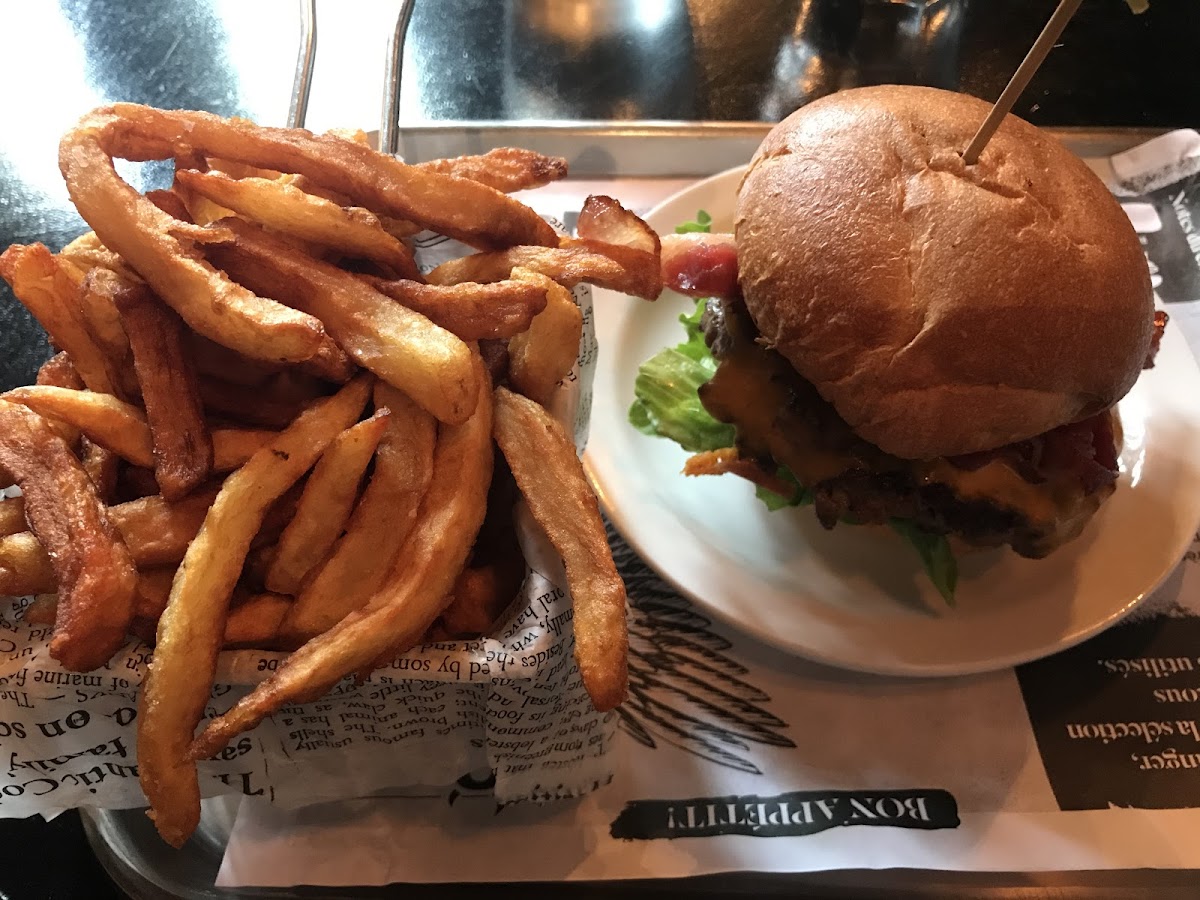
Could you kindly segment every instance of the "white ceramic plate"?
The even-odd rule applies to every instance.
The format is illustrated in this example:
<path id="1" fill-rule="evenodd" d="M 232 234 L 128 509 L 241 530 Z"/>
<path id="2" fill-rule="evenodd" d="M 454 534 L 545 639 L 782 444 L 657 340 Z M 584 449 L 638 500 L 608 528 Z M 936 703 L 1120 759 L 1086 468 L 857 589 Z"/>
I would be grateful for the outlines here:
<path id="1" fill-rule="evenodd" d="M 677 316 L 694 308 L 690 301 L 667 292 L 654 304 L 615 295 L 597 296 L 595 306 L 600 347 L 587 467 L 609 516 L 631 545 L 666 579 L 714 615 L 768 643 L 824 663 L 873 673 L 948 676 L 1003 668 L 1066 648 L 1115 623 L 1148 595 L 1171 571 L 1188 547 L 1200 516 L 1200 373 L 1179 329 L 1168 327 L 1155 368 L 1145 372 L 1120 407 L 1125 439 L 1118 489 L 1077 540 L 1042 561 L 1025 560 L 1008 551 L 989 551 L 962 558 L 956 607 L 948 609 L 926 578 L 912 549 L 884 530 L 841 527 L 825 533 L 809 508 L 768 513 L 745 481 L 734 477 L 686 478 L 679 473 L 687 454 L 670 441 L 639 434 L 626 420 L 639 363 L 684 337 Z M 714 230 L 730 229 L 739 168 L 695 184 L 661 204 L 647 218 L 662 233 L 705 209 L 714 217 Z"/>

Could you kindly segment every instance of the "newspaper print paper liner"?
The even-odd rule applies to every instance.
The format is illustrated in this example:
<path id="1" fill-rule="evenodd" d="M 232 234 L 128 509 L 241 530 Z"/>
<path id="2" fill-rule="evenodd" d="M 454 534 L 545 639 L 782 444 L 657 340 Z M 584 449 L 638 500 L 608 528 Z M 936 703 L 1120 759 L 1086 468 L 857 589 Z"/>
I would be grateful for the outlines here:
<path id="1" fill-rule="evenodd" d="M 590 704 L 573 657 L 572 608 L 560 559 L 522 504 L 517 505 L 515 524 L 529 569 L 521 592 L 492 636 L 473 641 L 431 644 L 414 649 L 358 684 L 347 678 L 319 701 L 284 707 L 249 733 L 239 736 L 214 760 L 199 763 L 203 796 L 240 792 L 289 807 L 366 796 L 413 785 L 447 785 L 475 772 L 474 786 L 492 779 L 497 802 L 567 798 L 592 791 L 612 779 L 610 751 L 616 735 L 616 713 L 598 714 Z M 136 768 L 137 689 L 153 650 L 136 639 L 102 669 L 87 673 L 66 672 L 49 655 L 50 626 L 31 626 L 21 619 L 32 598 L 0 599 L 0 817 L 21 817 L 79 806 L 126 808 L 144 805 Z M 581 451 L 587 436 L 596 350 L 590 287 L 582 285 L 572 291 L 585 319 L 577 364 L 556 391 L 550 410 L 572 430 Z M 206 716 L 218 715 L 279 667 L 286 653 L 240 650 L 222 652 Z M 417 259 L 423 272 L 469 249 L 439 235 L 417 237 Z"/>

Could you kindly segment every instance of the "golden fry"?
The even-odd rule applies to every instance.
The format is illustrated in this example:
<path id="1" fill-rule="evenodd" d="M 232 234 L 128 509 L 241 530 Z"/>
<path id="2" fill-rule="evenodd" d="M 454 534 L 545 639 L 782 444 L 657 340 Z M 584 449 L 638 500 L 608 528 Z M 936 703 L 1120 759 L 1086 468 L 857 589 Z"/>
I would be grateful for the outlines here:
<path id="1" fill-rule="evenodd" d="M 476 410 L 462 426 L 441 426 L 430 486 L 418 514 L 418 523 L 393 565 L 388 581 L 363 609 L 351 613 L 334 626 L 293 653 L 277 672 L 222 716 L 209 722 L 191 748 L 192 759 L 213 756 L 234 736 L 255 726 L 263 717 L 286 703 L 322 695 L 346 674 L 369 670 L 377 661 L 416 644 L 439 615 L 456 578 L 466 562 L 484 516 L 492 466 L 491 422 L 492 416 L 491 392 L 481 390 Z"/>
<path id="2" fill-rule="evenodd" d="M 86 277 L 98 290 L 110 294 L 129 340 L 152 443 L 156 479 L 164 497 L 169 500 L 181 498 L 207 479 L 213 469 L 213 445 L 200 400 L 198 380 L 184 345 L 185 327 L 178 315 L 151 295 L 144 285 L 120 282 L 118 276 L 106 270 L 95 270 Z"/>
<path id="3" fill-rule="evenodd" d="M 390 412 L 387 430 L 376 451 L 374 471 L 348 523 L 345 535 L 336 543 L 330 555 L 309 576 L 287 618 L 283 630 L 290 640 L 301 641 L 328 629 L 353 610 L 361 608 L 381 586 L 400 547 L 411 532 L 432 477 L 437 426 L 432 417 L 401 392 L 381 382 L 375 388 L 375 409 L 387 408 Z"/>
<path id="4" fill-rule="evenodd" d="M 546 293 L 539 285 L 527 280 L 505 280 L 490 284 L 469 283 L 441 286 L 403 280 L 389 280 L 363 276 L 375 289 L 417 312 L 466 341 L 495 338 L 509 338 L 527 329 L 535 316 L 542 312 L 546 304 Z"/>
<path id="5" fill-rule="evenodd" d="M 384 230 L 376 215 L 359 207 L 345 207 L 306 192 L 286 182 L 257 178 L 235 179 L 218 172 L 204 173 L 182 170 L 176 173 L 176 179 L 192 192 L 200 194 L 245 218 L 280 234 L 333 250 L 350 257 L 371 260 L 391 268 L 400 277 L 416 279 L 419 275 L 411 252 L 405 244 Z"/>
<path id="6" fill-rule="evenodd" d="M 140 280 L 137 275 L 120 256 L 103 246 L 93 231 L 89 231 L 72 241 L 57 254 L 59 259 L 71 263 L 84 273 L 96 267 L 109 269 L 130 280 Z"/>
<path id="7" fill-rule="evenodd" d="M 576 233 L 581 239 L 626 247 L 634 250 L 652 254 L 657 260 L 661 252 L 661 243 L 658 235 L 645 221 L 625 208 L 613 198 L 601 195 L 592 195 L 587 198 L 577 222 Z"/>
<path id="8" fill-rule="evenodd" d="M 16 388 L 4 394 L 0 398 L 27 406 L 42 415 L 64 422 L 81 431 L 92 440 L 136 466 L 154 468 L 153 440 L 145 415 L 138 408 L 105 394 L 41 385 Z M 234 428 L 213 429 L 214 471 L 228 471 L 239 467 L 257 450 L 276 436 L 277 432 Z"/>
<path id="9" fill-rule="evenodd" d="M 11 245 L 0 257 L 0 274 L 11 286 L 15 295 L 45 329 L 55 346 L 68 353 L 75 369 L 89 389 L 108 394 L 120 394 L 120 379 L 108 357 L 89 328 L 81 309 L 79 299 L 81 277 L 76 267 L 63 265 L 42 244 L 26 245 Z"/>
<path id="10" fill-rule="evenodd" d="M 379 409 L 374 416 L 349 428 L 336 438 L 314 467 L 298 502 L 295 515 L 281 534 L 273 561 L 265 579 L 265 585 L 271 591 L 283 594 L 297 594 L 304 577 L 312 567 L 325 557 L 342 532 L 351 513 L 364 474 L 388 425 L 388 411 Z"/>
<path id="11" fill-rule="evenodd" d="M 24 498 L 16 497 L 0 500 L 0 537 L 25 531 L 27 527 L 24 511 Z"/>
<path id="12" fill-rule="evenodd" d="M 546 289 L 547 307 L 535 317 L 528 330 L 513 337 L 509 343 L 509 376 L 512 383 L 521 393 L 543 405 L 548 401 L 560 380 L 569 374 L 578 357 L 583 328 L 583 315 L 568 289 L 539 273 L 519 268 L 513 271 L 514 279 L 530 281 Z"/>
<path id="13" fill-rule="evenodd" d="M 491 248 L 522 244 L 554 244 L 554 230 L 528 207 L 483 184 L 417 168 L 355 142 L 332 135 L 314 136 L 302 131 L 258 126 L 243 120 L 228 120 L 203 112 L 165 111 L 121 102 L 89 113 L 63 141 L 60 157 L 92 153 L 89 142 L 112 155 L 136 160 L 173 154 L 173 149 L 185 146 L 213 157 L 302 175 L 372 211 L 409 220 L 475 247 Z M 62 165 L 70 180 L 70 171 L 65 160 Z M 104 241 L 119 252 L 121 248 Z"/>
<path id="14" fill-rule="evenodd" d="M 539 272 L 569 288 L 584 282 L 646 299 L 656 299 L 662 287 L 658 261 L 649 254 L 627 248 L 575 240 L 564 240 L 560 247 L 518 246 L 503 250 L 479 253 L 444 263 L 426 275 L 428 283 L 436 285 L 448 285 L 469 282 L 496 282 L 510 278 L 514 268 L 521 267 Z"/>
<path id="15" fill-rule="evenodd" d="M 278 429 L 285 427 L 316 399 L 328 393 L 328 384 L 292 370 L 285 370 L 274 375 L 253 390 L 248 390 L 243 386 L 205 375 L 199 379 L 198 386 L 204 407 L 209 413 L 245 425 L 263 426 Z"/>
<path id="16" fill-rule="evenodd" d="M 209 247 L 212 258 L 235 278 L 268 295 L 287 297 L 289 301 L 319 317 L 340 346 L 358 363 L 401 390 L 444 423 L 462 422 L 471 412 L 478 388 L 468 346 L 448 331 L 386 297 L 355 276 L 304 255 L 248 223 L 230 219 L 227 225 L 236 242 Z"/>
<path id="17" fill-rule="evenodd" d="M 138 718 L 139 775 L 158 831 L 172 846 L 182 846 L 199 821 L 200 799 L 196 765 L 188 759 L 188 749 L 210 692 L 230 597 L 253 539 L 271 505 L 307 471 L 335 436 L 357 419 L 370 393 L 370 379 L 358 378 L 336 395 L 309 408 L 296 422 L 227 479 L 188 550 L 173 583 L 169 602 L 159 622 L 155 654 L 142 687 Z"/>
<path id="18" fill-rule="evenodd" d="M 35 535 L 27 530 L 0 537 L 0 596 L 22 596 L 55 591 L 57 583 L 49 556 Z"/>
<path id="19" fill-rule="evenodd" d="M 65 351 L 61 351 L 44 363 L 39 369 L 36 379 L 36 384 L 82 390 L 84 386 L 68 355 Z"/>
<path id="20" fill-rule="evenodd" d="M 231 605 L 225 624 L 222 642 L 224 648 L 263 648 L 272 646 L 276 641 L 282 621 L 292 601 L 290 597 L 275 593 L 258 593 Z"/>
<path id="21" fill-rule="evenodd" d="M 10 473 L 22 489 L 26 515 L 34 534 L 47 550 L 55 572 L 59 598 L 56 626 L 50 645 L 50 655 L 68 669 L 86 671 L 102 665 L 120 648 L 133 616 L 136 574 L 130 553 L 109 518 L 90 479 L 69 448 L 35 412 L 17 404 L 0 402 L 0 466 Z"/>
<path id="22" fill-rule="evenodd" d="M 532 514 L 563 559 L 574 608 L 575 656 L 587 690 L 597 710 L 612 709 L 623 701 L 627 688 L 627 636 L 625 587 L 613 561 L 595 495 L 587 481 L 573 442 L 559 423 L 534 401 L 499 387 L 495 392 L 495 437 Z"/>
<path id="23" fill-rule="evenodd" d="M 448 634 L 457 637 L 475 637 L 488 633 L 498 618 L 514 598 L 519 585 L 506 584 L 498 567 L 488 564 L 487 566 L 465 568 L 455 582 L 449 602 L 441 615 L 440 621 Z"/>
<path id="24" fill-rule="evenodd" d="M 115 496 L 120 458 L 115 454 L 85 437 L 81 437 L 80 459 L 84 469 L 96 490 L 98 498 L 106 505 L 112 503 Z"/>
<path id="25" fill-rule="evenodd" d="M 310 316 L 257 296 L 215 271 L 195 250 L 199 243 L 219 236 L 169 216 L 123 181 L 113 168 L 112 155 L 106 149 L 125 122 L 111 112 L 97 112 L 87 115 L 60 143 L 60 166 L 76 208 L 106 246 L 124 258 L 166 303 L 173 307 L 193 329 L 252 358 L 296 362 L 314 357 L 326 339 L 321 324 Z M 169 144 L 151 139 L 152 155 L 170 154 Z M 65 347 L 78 365 L 80 361 L 73 347 Z"/>
<path id="26" fill-rule="evenodd" d="M 504 147 L 495 149 L 479 156 L 463 156 L 447 159 L 439 159 L 417 164 L 417 168 L 475 181 L 506 193 L 540 187 L 566 177 L 568 173 L 567 161 L 560 157 L 551 157 L 521 148 Z"/>

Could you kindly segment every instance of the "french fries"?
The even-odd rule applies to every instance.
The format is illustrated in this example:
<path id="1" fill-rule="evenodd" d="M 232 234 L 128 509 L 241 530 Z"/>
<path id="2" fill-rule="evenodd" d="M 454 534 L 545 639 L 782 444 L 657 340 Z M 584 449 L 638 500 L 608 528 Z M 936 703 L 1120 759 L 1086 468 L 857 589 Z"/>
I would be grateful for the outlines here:
<path id="1" fill-rule="evenodd" d="M 433 418 L 400 391 L 381 383 L 375 388 L 375 407 L 389 409 L 388 428 L 377 449 L 374 472 L 347 526 L 346 532 L 300 592 L 284 622 L 282 633 L 290 642 L 298 642 L 327 630 L 348 614 L 362 607 L 383 583 L 393 559 L 409 535 L 432 477 L 437 429 Z"/>
<path id="2" fill-rule="evenodd" d="M 370 418 L 348 429 L 336 438 L 317 463 L 298 502 L 295 514 L 280 536 L 273 560 L 265 578 L 265 585 L 269 590 L 283 594 L 296 594 L 304 577 L 315 562 L 324 558 L 342 532 L 350 515 L 363 476 L 388 425 L 388 410 L 382 407 Z"/>
<path id="3" fill-rule="evenodd" d="M 331 265 L 307 258 L 286 244 L 245 223 L 230 221 L 226 226 L 235 236 L 234 242 L 208 248 L 214 259 L 236 278 L 269 295 L 289 296 L 289 300 L 319 316 L 330 332 L 351 357 L 385 381 L 403 391 L 442 422 L 462 423 L 472 410 L 479 385 L 473 374 L 470 352 L 464 342 L 422 316 L 394 302 L 358 278 Z"/>
<path id="4" fill-rule="evenodd" d="M 192 833 L 199 816 L 198 760 L 285 704 L 319 696 L 346 674 L 365 675 L 421 641 L 488 634 L 518 593 L 527 569 L 513 518 L 520 492 L 563 557 L 576 602 L 576 650 L 587 688 L 602 709 L 617 703 L 624 689 L 624 598 L 574 448 L 543 407 L 576 360 L 583 319 L 568 290 L 581 280 L 651 296 L 658 292 L 658 240 L 642 221 L 606 197 L 591 198 L 581 214 L 578 239 L 561 238 L 532 210 L 506 194 L 565 176 L 566 161 L 514 148 L 411 166 L 369 149 L 361 133 L 314 134 L 118 103 L 84 117 L 60 144 L 60 167 L 79 211 L 92 229 L 55 255 L 42 245 L 11 247 L 0 259 L 0 271 L 61 351 L 40 368 L 36 384 L 0 394 L 0 489 L 15 481 L 26 493 L 0 503 L 0 594 L 35 595 L 26 620 L 51 624 L 51 653 L 68 668 L 89 669 L 105 664 L 130 634 L 155 645 L 137 715 L 139 772 L 158 831 L 176 847 Z M 285 666 L 197 736 L 222 648 L 293 649 Z M 412 257 L 413 236 L 427 228 L 483 251 L 421 277 Z M 141 195 L 116 175 L 112 158 L 175 160 L 174 187 Z"/>
<path id="5" fill-rule="evenodd" d="M 0 537 L 22 532 L 27 528 L 24 510 L 24 500 L 18 497 L 0 500 Z"/>
<path id="6" fill-rule="evenodd" d="M 392 566 L 391 577 L 362 610 L 355 611 L 293 653 L 277 672 L 222 716 L 209 722 L 190 750 L 191 759 L 207 758 L 219 751 L 232 737 L 256 725 L 269 712 L 288 702 L 323 694 L 345 675 L 371 668 L 379 661 L 416 644 L 440 613 L 457 575 L 462 570 L 485 514 L 487 493 L 492 471 L 491 431 L 492 421 L 491 392 L 481 390 L 475 410 L 464 424 L 441 427 L 429 488 L 421 505 L 413 533 Z M 486 379 L 481 364 L 477 364 L 479 378 Z"/>
<path id="7" fill-rule="evenodd" d="M 50 419 L 61 421 L 80 431 L 91 440 L 136 466 L 153 469 L 155 465 L 153 437 L 144 412 L 136 407 L 107 394 L 41 385 L 14 388 L 0 397 L 5 400 L 26 406 Z M 238 468 L 256 451 L 275 436 L 276 432 L 252 429 L 223 428 L 212 431 L 214 453 L 212 469 L 223 472 Z"/>
<path id="8" fill-rule="evenodd" d="M 364 276 L 365 280 L 377 290 L 408 308 L 427 316 L 430 320 L 466 341 L 513 337 L 528 329 L 535 316 L 541 313 L 547 302 L 547 293 L 540 283 L 527 279 L 502 280 L 491 284 L 468 283 L 440 286 L 402 280 L 388 280 Z"/>
<path id="9" fill-rule="evenodd" d="M 58 586 L 59 602 L 55 631 L 50 646 L 50 655 L 68 669 L 85 672 L 105 663 L 123 642 L 133 616 L 136 575 L 130 553 L 110 521 L 92 483 L 79 461 L 40 416 L 17 404 L 0 401 L 0 466 L 15 478 L 23 493 L 26 516 L 40 543 L 47 548 Z"/>
<path id="10" fill-rule="evenodd" d="M 119 314 L 132 351 L 133 361 L 151 437 L 155 476 L 164 497 L 169 500 L 180 499 L 207 479 L 213 469 L 214 454 L 212 437 L 204 417 L 196 374 L 184 346 L 184 325 L 175 312 L 150 295 L 144 284 L 122 283 L 115 273 L 100 268 L 89 273 L 86 279 L 110 297 Z"/>
<path id="11" fill-rule="evenodd" d="M 175 178 L 188 189 L 274 232 L 337 251 L 348 257 L 371 260 L 388 267 L 400 278 L 419 278 L 411 250 L 401 241 L 384 230 L 377 216 L 360 207 L 344 207 L 278 180 L 258 178 L 234 179 L 220 172 L 202 173 L 180 169 Z"/>
<path id="12" fill-rule="evenodd" d="M 547 306 L 533 320 L 528 329 L 512 338 L 509 343 L 509 375 L 513 385 L 522 393 L 539 403 L 547 403 L 558 382 L 570 372 L 578 355 L 583 329 L 583 316 L 568 290 L 548 277 L 525 269 L 518 268 L 513 271 L 514 279 L 531 282 L 546 290 Z"/>
<path id="13" fill-rule="evenodd" d="M 612 709 L 623 701 L 627 687 L 626 592 L 613 561 L 596 499 L 587 482 L 574 445 L 559 422 L 534 401 L 499 387 L 495 393 L 495 437 L 533 516 L 562 557 L 574 603 L 575 655 L 587 690 L 597 710 Z"/>
<path id="14" fill-rule="evenodd" d="M 89 389 L 110 394 L 119 394 L 119 378 L 115 373 L 108 358 L 87 325 L 78 302 L 81 281 L 78 270 L 57 260 L 43 244 L 12 245 L 0 257 L 0 274 L 11 286 L 15 295 L 45 329 L 56 347 L 67 352 L 75 370 Z"/>
<path id="15" fill-rule="evenodd" d="M 564 178 L 567 174 L 567 161 L 560 157 L 549 157 L 521 148 L 497 148 L 479 156 L 464 156 L 421 163 L 416 167 L 424 171 L 441 173 L 475 181 L 506 193 L 535 188 Z"/>
<path id="16" fill-rule="evenodd" d="M 195 764 L 187 758 L 194 729 L 202 717 L 223 635 L 229 600 L 252 541 L 261 526 L 269 506 L 307 471 L 331 441 L 357 419 L 370 394 L 370 379 L 359 376 L 336 395 L 307 409 L 289 428 L 226 480 L 176 574 L 167 606 L 158 624 L 156 652 L 142 687 L 139 708 L 139 774 L 158 831 L 168 843 L 180 847 L 198 824 L 200 795 Z"/>
<path id="17" fill-rule="evenodd" d="M 20 531 L 0 537 L 0 594 L 8 596 L 19 596 L 54 591 L 58 586 L 49 556 L 36 536 L 29 531 Z"/>
<path id="18" fill-rule="evenodd" d="M 519 246 L 497 251 L 479 253 L 444 263 L 426 275 L 429 284 L 449 285 L 467 282 L 496 282 L 508 279 L 515 268 L 521 267 L 545 274 L 563 286 L 572 287 L 585 282 L 645 299 L 656 299 L 662 289 L 661 274 L 651 268 L 652 256 L 625 248 L 565 238 L 559 247 Z"/>

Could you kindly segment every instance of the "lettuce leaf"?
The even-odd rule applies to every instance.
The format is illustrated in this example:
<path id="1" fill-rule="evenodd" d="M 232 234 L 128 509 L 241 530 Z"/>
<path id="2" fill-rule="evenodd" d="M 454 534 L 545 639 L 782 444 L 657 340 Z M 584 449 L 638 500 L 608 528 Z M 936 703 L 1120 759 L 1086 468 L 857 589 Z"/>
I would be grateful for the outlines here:
<path id="1" fill-rule="evenodd" d="M 635 399 L 628 413 L 630 423 L 641 432 L 673 440 L 689 452 L 700 452 L 733 446 L 736 431 L 732 426 L 718 421 L 705 410 L 698 396 L 698 388 L 710 379 L 716 370 L 716 364 L 705 343 L 699 325 L 705 302 L 701 299 L 692 313 L 679 316 L 687 335 L 687 340 L 673 348 L 661 351 L 639 367 L 634 386 Z"/>
<path id="2" fill-rule="evenodd" d="M 686 233 L 697 232 L 710 233 L 712 218 L 705 210 L 699 210 L 694 221 L 682 223 L 675 228 L 675 233 Z"/>
<path id="3" fill-rule="evenodd" d="M 955 606 L 955 592 L 958 575 L 957 561 L 953 554 L 946 536 L 926 531 L 907 519 L 891 519 L 890 524 L 893 529 L 913 545 L 921 559 L 929 577 L 948 605 Z"/>

